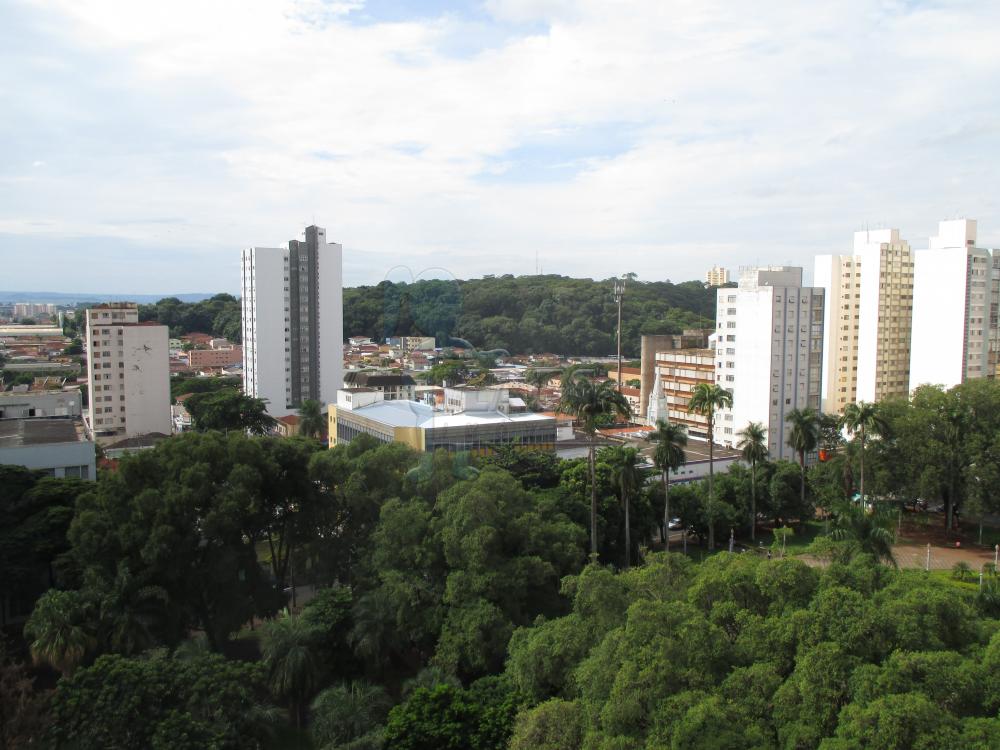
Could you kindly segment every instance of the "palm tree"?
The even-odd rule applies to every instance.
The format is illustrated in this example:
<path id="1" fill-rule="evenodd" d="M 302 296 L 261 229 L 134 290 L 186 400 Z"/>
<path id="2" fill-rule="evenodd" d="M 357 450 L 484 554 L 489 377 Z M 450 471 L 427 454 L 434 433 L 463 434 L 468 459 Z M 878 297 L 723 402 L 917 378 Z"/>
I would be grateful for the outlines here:
<path id="1" fill-rule="evenodd" d="M 897 566 L 891 546 L 895 540 L 893 530 L 897 516 L 886 506 L 876 506 L 870 512 L 865 510 L 864 504 L 847 501 L 841 503 L 833 512 L 834 529 L 831 533 L 831 538 L 855 542 L 860 550 L 892 565 Z"/>
<path id="2" fill-rule="evenodd" d="M 751 422 L 736 436 L 740 439 L 736 447 L 741 451 L 743 460 L 750 464 L 751 470 L 751 539 L 755 540 L 756 518 L 756 471 L 757 465 L 767 460 L 768 456 L 767 438 L 766 436 L 767 430 L 760 422 Z"/>
<path id="3" fill-rule="evenodd" d="M 786 421 L 792 424 L 788 440 L 789 446 L 798 453 L 801 473 L 801 503 L 804 508 L 806 479 L 805 470 L 805 455 L 817 449 L 819 438 L 819 414 L 810 407 L 791 409 L 786 415 Z"/>
<path id="4" fill-rule="evenodd" d="M 630 567 L 631 544 L 630 525 L 630 500 L 641 488 L 643 481 L 643 472 L 636 463 L 639 454 L 636 448 L 620 446 L 615 446 L 608 451 L 610 461 L 613 483 L 618 487 L 625 516 L 625 569 Z"/>
<path id="5" fill-rule="evenodd" d="M 869 435 L 885 432 L 886 423 L 874 403 L 864 402 L 848 404 L 845 408 L 843 418 L 843 424 L 850 433 L 858 435 L 860 443 L 860 491 L 862 504 L 865 500 L 865 472 L 864 468 L 866 441 Z"/>
<path id="6" fill-rule="evenodd" d="M 707 416 L 708 422 L 709 471 L 708 524 L 708 550 L 714 549 L 714 515 L 713 511 L 714 495 L 714 417 L 715 411 L 721 408 L 731 408 L 733 404 L 732 394 L 716 384 L 700 383 L 695 387 L 688 405 L 689 409 Z"/>
<path id="7" fill-rule="evenodd" d="M 625 397 L 611 386 L 611 381 L 604 381 L 598 384 L 577 374 L 562 383 L 562 396 L 557 409 L 561 412 L 573 415 L 580 428 L 589 438 L 588 456 L 591 490 L 591 553 L 597 555 L 597 504 L 595 462 L 596 437 L 598 428 L 619 416 L 625 418 L 630 416 L 631 410 Z"/>
<path id="8" fill-rule="evenodd" d="M 669 551 L 669 525 L 670 521 L 669 504 L 669 472 L 676 471 L 685 463 L 686 457 L 684 449 L 687 443 L 687 435 L 685 426 L 661 420 L 657 421 L 655 430 L 650 434 L 648 439 L 656 443 L 653 459 L 654 463 L 661 473 L 664 490 L 665 500 L 663 522 L 665 549 Z"/>
<path id="9" fill-rule="evenodd" d="M 552 372 L 533 368 L 526 371 L 525 376 L 525 380 L 529 385 L 533 385 L 536 389 L 536 398 L 540 396 L 541 389 L 547 384 L 552 377 Z"/>
<path id="10" fill-rule="evenodd" d="M 392 705 L 391 699 L 382 687 L 361 681 L 333 685 L 318 694 L 311 706 L 312 717 L 310 731 L 317 747 L 341 747 L 369 734 L 383 723 Z"/>
<path id="11" fill-rule="evenodd" d="M 89 605 L 81 592 L 50 589 L 38 600 L 32 613 L 24 627 L 24 635 L 29 641 L 29 649 L 35 663 L 48 665 L 69 677 L 96 645 L 96 639 L 88 621 Z"/>
<path id="12" fill-rule="evenodd" d="M 327 421 L 322 411 L 322 405 L 319 401 L 308 399 L 303 401 L 298 409 L 299 423 L 299 434 L 308 437 L 315 437 L 322 436 L 325 431 L 327 425 Z"/>
<path id="13" fill-rule="evenodd" d="M 98 610 L 102 641 L 111 651 L 128 656 L 138 654 L 156 644 L 155 630 L 166 618 L 169 598 L 165 589 L 159 586 L 145 585 L 131 574 L 128 565 L 124 562 L 119 564 L 115 579 L 109 583 L 96 579 L 88 581 L 90 590 L 94 591 Z"/>
<path id="14" fill-rule="evenodd" d="M 304 708 L 309 697 L 315 689 L 319 680 L 318 658 L 315 652 L 320 633 L 318 628 L 303 618 L 291 616 L 286 609 L 282 616 L 265 624 L 262 629 L 261 644 L 263 659 L 268 668 L 271 688 L 276 697 L 288 700 L 291 713 L 297 727 L 301 728 Z"/>

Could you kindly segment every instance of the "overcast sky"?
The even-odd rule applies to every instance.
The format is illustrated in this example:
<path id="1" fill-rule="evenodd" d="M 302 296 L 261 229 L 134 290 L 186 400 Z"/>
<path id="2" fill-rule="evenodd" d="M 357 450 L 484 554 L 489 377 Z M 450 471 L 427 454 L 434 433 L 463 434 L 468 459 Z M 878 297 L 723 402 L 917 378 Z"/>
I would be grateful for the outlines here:
<path id="1" fill-rule="evenodd" d="M 457 277 L 534 272 L 537 262 L 544 272 L 604 278 L 632 270 L 645 280 L 701 278 L 707 266 L 791 261 L 811 269 L 814 253 L 847 251 L 856 228 L 896 225 L 918 247 L 944 217 L 979 218 L 980 244 L 1000 246 L 1000 2 L 865 1 L 810 2 L 542 0 L 428 1 L 216 0 L 0 0 L 0 289 L 141 293 L 238 291 L 238 251 L 248 245 L 278 246 L 316 222 L 345 247 L 345 284 L 376 282 L 398 263 L 393 279 L 448 272 Z"/>

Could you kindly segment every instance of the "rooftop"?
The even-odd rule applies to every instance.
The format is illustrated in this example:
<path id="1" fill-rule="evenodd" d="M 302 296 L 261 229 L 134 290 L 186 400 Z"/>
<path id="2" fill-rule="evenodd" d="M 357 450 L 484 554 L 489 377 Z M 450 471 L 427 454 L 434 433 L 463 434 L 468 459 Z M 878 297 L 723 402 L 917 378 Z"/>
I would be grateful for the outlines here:
<path id="1" fill-rule="evenodd" d="M 502 423 L 517 423 L 545 421 L 552 421 L 551 417 L 533 413 L 524 413 L 507 415 L 497 411 L 483 411 L 448 413 L 436 410 L 426 404 L 405 400 L 382 401 L 348 412 L 394 427 L 442 428 Z"/>
<path id="2" fill-rule="evenodd" d="M 45 419 L 41 418 L 0 420 L 0 448 L 11 448 L 47 444 L 84 442 L 86 438 L 81 423 L 76 420 L 64 418 Z"/>

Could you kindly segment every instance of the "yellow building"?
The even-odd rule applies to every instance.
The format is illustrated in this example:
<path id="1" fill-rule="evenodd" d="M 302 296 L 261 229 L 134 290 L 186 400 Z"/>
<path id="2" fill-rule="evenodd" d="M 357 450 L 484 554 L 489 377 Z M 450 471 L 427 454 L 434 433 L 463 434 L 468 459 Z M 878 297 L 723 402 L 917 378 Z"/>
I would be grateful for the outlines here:
<path id="1" fill-rule="evenodd" d="M 473 408 L 460 411 L 447 411 L 427 403 L 407 400 L 385 400 L 383 393 L 370 389 L 344 389 L 338 393 L 337 403 L 328 407 L 330 446 L 349 443 L 361 434 L 366 434 L 383 443 L 397 442 L 405 444 L 417 451 L 432 451 L 441 448 L 451 451 L 487 452 L 498 445 L 513 444 L 544 450 L 554 450 L 556 438 L 556 422 L 554 418 L 533 413 L 506 413 L 482 401 L 468 402 Z"/>

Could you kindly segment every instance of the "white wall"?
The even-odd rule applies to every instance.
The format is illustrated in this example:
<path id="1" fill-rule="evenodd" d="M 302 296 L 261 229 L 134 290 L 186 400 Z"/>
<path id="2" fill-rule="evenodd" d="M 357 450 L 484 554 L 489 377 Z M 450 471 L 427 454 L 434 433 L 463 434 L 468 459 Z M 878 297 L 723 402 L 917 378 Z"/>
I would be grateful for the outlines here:
<path id="1" fill-rule="evenodd" d="M 826 303 L 824 317 L 824 345 L 822 371 L 823 375 L 823 387 L 821 399 L 821 406 L 824 412 L 835 411 L 837 396 L 840 340 L 838 323 L 842 314 L 843 301 L 842 283 L 843 255 L 816 255 L 814 262 L 814 286 L 824 288 Z M 847 352 L 849 367 L 853 365 L 851 352 Z"/>
<path id="2" fill-rule="evenodd" d="M 284 416 L 296 411 L 287 407 L 288 389 L 288 369 L 287 301 L 287 249 L 254 247 L 242 252 L 242 277 L 243 373 L 245 394 L 267 400 L 268 413 L 275 417 Z"/>
<path id="3" fill-rule="evenodd" d="M 0 448 L 0 464 L 17 465 L 32 469 L 53 470 L 56 477 L 65 477 L 65 467 L 86 467 L 86 479 L 96 480 L 95 448 L 93 441 L 81 441 L 61 443 L 47 443 Z"/>
<path id="4" fill-rule="evenodd" d="M 793 458 L 793 453 L 787 443 L 786 413 L 793 408 L 820 407 L 822 370 L 824 290 L 800 286 L 801 268 L 763 268 L 755 273 L 747 268 L 741 275 L 740 288 L 719 290 L 717 297 L 717 337 L 716 383 L 733 392 L 733 409 L 720 411 L 716 425 L 716 441 L 733 447 L 738 441 L 738 434 L 751 421 L 760 422 L 767 427 L 769 450 L 772 458 Z M 813 321 L 813 310 L 820 310 L 818 321 Z M 729 348 L 736 349 L 733 355 L 723 354 Z M 727 336 L 735 336 L 735 342 L 724 341 Z M 815 365 L 811 364 L 813 353 L 816 357 Z M 794 286 L 775 285 L 789 283 Z"/>
<path id="5" fill-rule="evenodd" d="M 963 352 L 965 343 L 967 254 L 963 248 L 917 250 L 915 254 L 913 324 L 911 340 L 910 391 L 923 384 L 939 384 L 949 388 L 961 383 L 963 376 Z"/>
<path id="6" fill-rule="evenodd" d="M 342 264 L 342 245 L 335 243 L 326 243 L 324 230 L 320 235 L 317 255 L 318 263 L 319 308 L 318 313 L 319 375 L 320 397 L 324 405 L 336 403 L 338 390 L 343 387 L 343 346 L 344 340 L 343 317 Z"/>
<path id="7" fill-rule="evenodd" d="M 170 435 L 172 431 L 172 423 L 170 405 L 168 328 L 161 325 L 130 325 L 123 328 L 124 362 L 125 434 L 129 436 L 142 435 L 155 432 Z"/>

